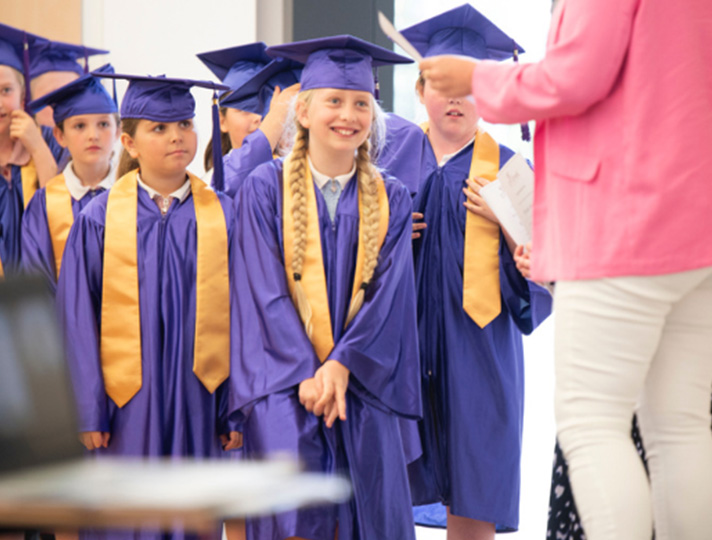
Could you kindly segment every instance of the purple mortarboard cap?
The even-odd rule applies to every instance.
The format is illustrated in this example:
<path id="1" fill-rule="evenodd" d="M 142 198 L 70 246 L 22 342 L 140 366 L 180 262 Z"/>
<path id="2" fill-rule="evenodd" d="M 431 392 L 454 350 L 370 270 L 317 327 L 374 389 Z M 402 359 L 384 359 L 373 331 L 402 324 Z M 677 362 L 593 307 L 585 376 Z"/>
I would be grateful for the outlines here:
<path id="1" fill-rule="evenodd" d="M 74 116 L 86 114 L 105 114 L 116 113 L 118 109 L 114 98 L 112 98 L 94 74 L 107 73 L 113 72 L 113 68 L 108 64 L 90 74 L 86 74 L 64 86 L 63 86 L 28 104 L 28 110 L 33 114 L 47 106 L 52 106 L 55 124 L 59 124 L 67 118 Z"/>
<path id="2" fill-rule="evenodd" d="M 282 90 L 299 82 L 303 66 L 301 62 L 283 58 L 276 58 L 240 87 L 231 92 L 224 95 L 220 102 L 221 106 L 233 108 L 255 113 L 263 116 L 268 112 L 271 99 L 275 89 L 278 85 Z"/>
<path id="3" fill-rule="evenodd" d="M 217 91 L 229 89 L 224 85 L 210 81 L 170 78 L 163 76 L 141 76 L 122 74 L 96 73 L 101 77 L 129 80 L 129 84 L 122 101 L 121 110 L 121 118 L 145 119 L 156 122 L 175 122 L 195 117 L 195 101 L 191 93 L 191 88 L 195 86 L 214 90 L 213 99 L 212 115 L 213 127 L 212 131 L 214 171 L 213 176 L 213 184 L 216 191 L 224 191 L 224 180 L 222 162 L 218 106 L 217 105 Z"/>
<path id="4" fill-rule="evenodd" d="M 513 57 L 516 62 L 519 54 L 525 52 L 523 48 L 488 19 L 469 4 L 465 4 L 409 27 L 401 31 L 402 35 L 425 57 L 448 54 L 469 56 L 481 60 L 485 59 L 501 61 Z M 522 139 L 527 141 L 531 139 L 528 124 L 521 124 Z"/>
<path id="5" fill-rule="evenodd" d="M 100 54 L 106 54 L 110 51 L 54 41 L 48 41 L 43 43 L 39 43 L 30 47 L 30 78 L 33 79 L 45 73 L 53 71 L 65 71 L 72 72 L 82 75 L 88 72 L 88 57 Z M 84 59 L 83 65 L 79 64 L 78 59 Z"/>
<path id="6" fill-rule="evenodd" d="M 250 44 L 197 54 L 198 58 L 213 72 L 218 79 L 233 90 L 241 86 L 269 63 L 273 59 L 265 53 L 267 46 L 262 42 L 256 42 Z"/>
<path id="7" fill-rule="evenodd" d="M 521 53 L 525 50 L 483 15 L 468 3 L 411 26 L 401 31 L 402 35 L 425 57 L 447 54 L 468 56 L 480 59 L 505 60 L 514 56 L 515 50 Z"/>
<path id="8" fill-rule="evenodd" d="M 412 60 L 379 46 L 349 35 L 342 35 L 296 42 L 267 48 L 267 54 L 274 57 L 282 57 L 305 63 L 301 78 L 301 91 L 319 88 L 333 88 L 374 92 L 375 86 L 373 68 L 384 65 L 412 63 Z"/>
<path id="9" fill-rule="evenodd" d="M 36 35 L 0 23 L 0 65 L 5 65 L 15 69 L 23 74 L 25 79 L 25 94 L 24 101 L 26 105 L 30 100 L 30 87 L 29 83 L 30 63 L 30 58 L 29 47 L 43 43 L 48 43 L 48 40 Z"/>
<path id="10" fill-rule="evenodd" d="M 193 118 L 195 114 L 195 101 L 190 90 L 194 86 L 216 90 L 227 90 L 227 86 L 210 81 L 170 78 L 163 76 L 144 76 L 110 73 L 95 73 L 100 77 L 128 80 L 129 84 L 122 101 L 121 110 L 121 118 L 128 118 L 145 119 L 158 122 L 173 122 Z"/>

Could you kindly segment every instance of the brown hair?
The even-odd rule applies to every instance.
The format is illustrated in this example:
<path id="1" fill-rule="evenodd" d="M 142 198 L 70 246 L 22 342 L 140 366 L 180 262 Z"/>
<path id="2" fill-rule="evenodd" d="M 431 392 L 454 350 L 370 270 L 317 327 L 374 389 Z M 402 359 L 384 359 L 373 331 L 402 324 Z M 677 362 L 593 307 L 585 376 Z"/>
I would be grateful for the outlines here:
<path id="1" fill-rule="evenodd" d="M 204 169 L 207 171 L 213 167 L 213 142 L 211 137 L 206 147 L 204 155 Z M 225 132 L 221 132 L 221 149 L 223 157 L 232 149 L 232 146 L 229 133 Z M 226 112 L 226 107 L 220 107 L 220 116 L 225 118 Z"/>
<path id="2" fill-rule="evenodd" d="M 297 132 L 292 152 L 292 168 L 286 172 L 292 196 L 292 207 L 295 243 L 291 267 L 295 282 L 293 299 L 308 336 L 312 337 L 311 309 L 301 284 L 301 278 L 306 253 L 307 229 L 306 194 L 306 182 L 307 152 L 310 133 L 296 120 Z M 371 161 L 370 154 L 370 143 L 368 139 L 358 149 L 356 160 L 357 176 L 363 211 L 365 217 L 363 230 L 359 231 L 365 245 L 365 255 L 363 271 L 363 279 L 358 292 L 350 304 L 346 324 L 350 323 L 363 304 L 366 289 L 372 278 L 377 264 L 379 252 L 378 237 L 378 228 L 380 220 L 380 210 L 378 198 L 377 172 Z M 299 94 L 299 100 L 306 108 L 310 105 L 314 92 L 309 90 Z M 371 103 L 376 116 L 375 100 Z"/>
<path id="3" fill-rule="evenodd" d="M 122 148 L 116 174 L 116 179 L 120 178 L 132 170 L 139 168 L 139 164 L 137 159 L 132 158 L 125 148 Z M 121 120 L 121 128 L 122 132 L 128 134 L 131 138 L 135 137 L 138 125 L 142 119 L 132 118 L 125 118 Z"/>

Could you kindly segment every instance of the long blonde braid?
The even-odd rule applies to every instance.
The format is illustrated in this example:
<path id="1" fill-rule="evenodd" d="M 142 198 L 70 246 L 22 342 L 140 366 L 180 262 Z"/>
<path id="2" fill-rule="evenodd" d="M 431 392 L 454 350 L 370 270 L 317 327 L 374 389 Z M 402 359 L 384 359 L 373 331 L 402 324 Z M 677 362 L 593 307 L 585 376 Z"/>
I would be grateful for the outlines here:
<path id="1" fill-rule="evenodd" d="M 291 168 L 288 172 L 288 180 L 292 197 L 292 209 L 294 232 L 294 249 L 291 267 L 294 278 L 293 300 L 304 326 L 307 336 L 311 339 L 313 334 L 312 311 L 301 282 L 307 242 L 306 169 L 307 165 L 308 131 L 297 122 L 297 131 L 292 152 Z M 308 106 L 311 95 L 300 96 Z"/>
<path id="2" fill-rule="evenodd" d="M 370 160 L 370 143 L 367 139 L 359 148 L 356 160 L 358 175 L 358 181 L 361 200 L 361 210 L 364 214 L 363 229 L 359 231 L 364 243 L 365 253 L 362 274 L 363 280 L 356 295 L 352 298 L 346 320 L 347 326 L 358 312 L 364 303 L 365 291 L 373 276 L 378 260 L 379 252 L 378 235 L 380 212 L 376 171 Z"/>

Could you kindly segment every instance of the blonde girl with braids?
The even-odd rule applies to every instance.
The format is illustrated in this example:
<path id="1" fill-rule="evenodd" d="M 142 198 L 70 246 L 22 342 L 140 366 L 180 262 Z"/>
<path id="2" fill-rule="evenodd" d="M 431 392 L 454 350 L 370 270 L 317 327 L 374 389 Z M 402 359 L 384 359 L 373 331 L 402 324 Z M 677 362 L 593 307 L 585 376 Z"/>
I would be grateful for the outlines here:
<path id="1" fill-rule="evenodd" d="M 286 158 L 261 165 L 248 177 L 236 200 L 238 243 L 237 282 L 245 284 L 237 301 L 241 334 L 231 385 L 231 419 L 244 425 L 245 453 L 255 458 L 277 452 L 290 452 L 310 470 L 349 476 L 354 490 L 352 501 L 334 507 L 304 510 L 247 521 L 248 538 L 282 540 L 287 538 L 332 539 L 415 538 L 406 469 L 398 421 L 420 416 L 419 379 L 411 248 L 411 205 L 408 190 L 393 177 L 383 177 L 372 164 L 373 145 L 381 139 L 381 114 L 374 97 L 372 66 L 406 60 L 393 53 L 347 35 L 275 47 L 267 52 L 305 62 L 296 109 L 296 134 L 293 149 Z"/>

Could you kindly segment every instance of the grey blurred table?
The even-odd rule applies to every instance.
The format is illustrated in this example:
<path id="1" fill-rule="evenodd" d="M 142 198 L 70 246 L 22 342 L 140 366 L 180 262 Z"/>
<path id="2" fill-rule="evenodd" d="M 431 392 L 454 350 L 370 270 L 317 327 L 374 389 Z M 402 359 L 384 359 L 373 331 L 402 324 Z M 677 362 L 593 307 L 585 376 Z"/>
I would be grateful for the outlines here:
<path id="1" fill-rule="evenodd" d="M 179 527 L 202 534 L 214 532 L 224 520 L 276 513 L 304 506 L 337 503 L 348 499 L 351 493 L 350 484 L 345 478 L 301 472 L 296 462 L 285 459 L 255 462 L 232 460 L 193 461 L 189 460 L 170 460 L 152 461 L 103 459 L 67 465 L 46 467 L 0 476 L 0 525 L 7 527 L 55 528 L 104 527 L 173 529 Z"/>

